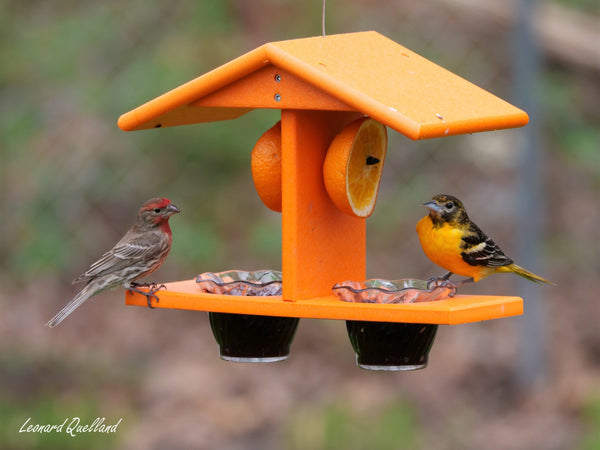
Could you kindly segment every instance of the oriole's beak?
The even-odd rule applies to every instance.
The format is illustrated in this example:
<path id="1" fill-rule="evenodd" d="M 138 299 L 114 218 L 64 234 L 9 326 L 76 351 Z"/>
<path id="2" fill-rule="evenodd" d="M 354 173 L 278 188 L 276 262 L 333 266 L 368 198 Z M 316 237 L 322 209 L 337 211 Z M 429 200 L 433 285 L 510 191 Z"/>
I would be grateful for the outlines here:
<path id="1" fill-rule="evenodd" d="M 171 203 L 167 206 L 167 210 L 168 216 L 169 217 L 174 214 L 179 213 L 180 213 L 180 209 L 172 203 Z"/>
<path id="2" fill-rule="evenodd" d="M 441 206 L 436 202 L 433 200 L 430 201 L 422 204 L 422 206 L 423 206 L 431 211 L 431 213 L 437 216 L 441 215 L 442 210 Z"/>

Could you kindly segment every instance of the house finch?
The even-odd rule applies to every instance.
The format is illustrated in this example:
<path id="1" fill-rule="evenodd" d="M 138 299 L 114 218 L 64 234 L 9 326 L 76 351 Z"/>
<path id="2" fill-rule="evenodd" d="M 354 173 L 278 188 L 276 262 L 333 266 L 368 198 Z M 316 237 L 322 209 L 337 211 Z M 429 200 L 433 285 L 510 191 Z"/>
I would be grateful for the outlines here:
<path id="1" fill-rule="evenodd" d="M 151 298 L 159 299 L 154 293 L 162 287 L 152 283 L 151 291 L 144 291 L 137 289 L 136 280 L 153 272 L 161 266 L 170 250 L 172 242 L 172 235 L 169 223 L 170 216 L 181 211 L 166 198 L 154 198 L 149 200 L 140 208 L 135 223 L 115 246 L 109 251 L 105 253 L 83 274 L 73 281 L 73 283 L 86 282 L 84 288 L 54 317 L 46 325 L 54 328 L 84 302 L 91 297 L 105 290 L 121 285 L 130 291 L 137 292 L 147 296 L 149 306 L 151 307 Z"/>

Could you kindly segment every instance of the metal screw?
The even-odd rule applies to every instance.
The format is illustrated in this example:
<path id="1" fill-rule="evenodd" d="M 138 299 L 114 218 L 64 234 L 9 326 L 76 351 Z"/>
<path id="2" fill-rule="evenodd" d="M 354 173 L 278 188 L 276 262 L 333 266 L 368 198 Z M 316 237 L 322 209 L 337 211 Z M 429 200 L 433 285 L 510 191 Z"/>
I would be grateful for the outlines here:
<path id="1" fill-rule="evenodd" d="M 274 96 L 275 101 L 277 102 L 281 101 L 281 94 L 277 93 Z"/>
<path id="2" fill-rule="evenodd" d="M 280 82 L 281 81 L 281 77 L 280 74 L 276 74 L 274 78 L 276 82 Z"/>

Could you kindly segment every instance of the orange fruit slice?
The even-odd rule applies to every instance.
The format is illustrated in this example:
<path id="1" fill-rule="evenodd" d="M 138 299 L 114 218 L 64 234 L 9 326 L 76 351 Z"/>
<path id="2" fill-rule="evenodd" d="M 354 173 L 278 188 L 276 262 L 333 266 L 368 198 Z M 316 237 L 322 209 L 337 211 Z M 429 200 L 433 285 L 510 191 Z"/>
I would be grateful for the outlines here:
<path id="1" fill-rule="evenodd" d="M 374 209 L 379 188 L 387 145 L 387 134 L 386 127 L 380 123 L 368 117 L 363 117 L 347 125 L 334 139 L 330 145 L 326 155 L 323 170 L 325 186 L 331 199 L 338 209 L 348 214 L 358 217 L 365 218 L 370 216 Z"/>
<path id="2" fill-rule="evenodd" d="M 281 122 L 279 121 L 259 138 L 255 145 L 251 154 L 251 168 L 253 180 L 256 190 L 263 203 L 270 209 L 277 212 L 282 212 L 282 173 L 281 156 L 282 152 L 281 147 Z"/>

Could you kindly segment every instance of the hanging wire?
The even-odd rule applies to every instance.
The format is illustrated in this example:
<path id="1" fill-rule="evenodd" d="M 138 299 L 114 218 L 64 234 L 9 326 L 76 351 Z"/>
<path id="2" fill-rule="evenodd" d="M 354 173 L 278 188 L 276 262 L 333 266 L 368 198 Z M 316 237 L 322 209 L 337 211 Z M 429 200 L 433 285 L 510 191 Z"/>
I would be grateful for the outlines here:
<path id="1" fill-rule="evenodd" d="M 325 24 L 325 18 L 326 4 L 326 0 L 323 0 L 322 5 L 322 36 L 325 37 L 326 37 Z"/>

